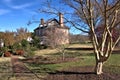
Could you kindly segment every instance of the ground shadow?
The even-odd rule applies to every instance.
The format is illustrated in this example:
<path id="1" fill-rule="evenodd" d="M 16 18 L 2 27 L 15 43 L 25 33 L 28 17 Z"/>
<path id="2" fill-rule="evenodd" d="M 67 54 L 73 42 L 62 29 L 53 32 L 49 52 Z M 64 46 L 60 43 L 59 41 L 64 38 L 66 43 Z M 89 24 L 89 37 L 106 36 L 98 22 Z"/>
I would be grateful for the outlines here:
<path id="1" fill-rule="evenodd" d="M 95 74 L 95 72 L 79 72 L 67 71 L 57 71 L 55 72 L 48 72 L 48 74 L 54 75 L 58 74 L 61 75 L 59 74 L 70 75 L 77 74 L 84 75 L 91 74 Z"/>
<path id="2" fill-rule="evenodd" d="M 67 50 L 93 50 L 93 48 L 86 48 L 82 47 L 84 48 L 64 48 Z"/>
<path id="3" fill-rule="evenodd" d="M 115 50 L 114 49 L 113 54 L 120 54 L 120 50 Z"/>

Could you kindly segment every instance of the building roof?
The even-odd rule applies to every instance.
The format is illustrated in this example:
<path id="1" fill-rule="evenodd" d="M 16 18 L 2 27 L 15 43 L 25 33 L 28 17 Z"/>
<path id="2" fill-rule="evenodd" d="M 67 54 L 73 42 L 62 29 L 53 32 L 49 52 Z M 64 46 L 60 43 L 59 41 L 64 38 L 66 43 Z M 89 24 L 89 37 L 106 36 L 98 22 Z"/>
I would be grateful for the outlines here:
<path id="1" fill-rule="evenodd" d="M 50 27 L 54 27 L 64 29 L 69 29 L 69 27 L 65 25 L 62 27 L 61 28 L 60 24 L 57 19 L 50 19 L 46 21 L 47 22 L 43 24 L 45 25 L 38 24 L 40 25 L 35 29 L 34 30 L 34 31 L 40 29 L 45 29 Z M 54 24 L 51 23 L 54 21 Z M 48 25 L 51 24 L 53 25 Z"/>

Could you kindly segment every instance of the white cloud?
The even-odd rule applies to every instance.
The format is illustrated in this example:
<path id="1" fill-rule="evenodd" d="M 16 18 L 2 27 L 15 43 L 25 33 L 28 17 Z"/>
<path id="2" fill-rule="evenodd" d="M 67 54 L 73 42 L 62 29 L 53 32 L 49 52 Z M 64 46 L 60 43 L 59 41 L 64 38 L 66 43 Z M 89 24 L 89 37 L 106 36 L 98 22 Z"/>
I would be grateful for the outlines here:
<path id="1" fill-rule="evenodd" d="M 36 1 L 34 2 L 28 2 L 19 4 L 19 5 L 15 3 L 15 0 L 1 0 L 4 2 L 5 6 L 9 7 L 8 8 L 7 10 L 3 9 L 0 9 L 0 15 L 6 14 L 6 13 L 10 12 L 14 12 L 15 10 L 19 10 L 29 14 L 36 15 L 36 12 L 29 9 L 29 7 L 32 7 L 30 6 L 36 5 Z"/>
<path id="2" fill-rule="evenodd" d="M 2 9 L 0 9 L 0 15 L 3 15 L 10 12 L 10 10 Z"/>
<path id="3" fill-rule="evenodd" d="M 15 5 L 16 3 L 12 0 L 3 0 L 6 5 L 10 8 L 15 9 L 23 9 L 29 7 L 33 5 L 33 2 L 29 3 L 31 2 L 28 3 L 25 3 L 17 5 Z M 16 0 L 16 1 L 17 1 L 18 0 Z"/>
<path id="4" fill-rule="evenodd" d="M 27 4 L 17 5 L 11 5 L 10 7 L 14 9 L 23 9 L 29 7 L 33 5 L 32 3 L 25 3 Z"/>

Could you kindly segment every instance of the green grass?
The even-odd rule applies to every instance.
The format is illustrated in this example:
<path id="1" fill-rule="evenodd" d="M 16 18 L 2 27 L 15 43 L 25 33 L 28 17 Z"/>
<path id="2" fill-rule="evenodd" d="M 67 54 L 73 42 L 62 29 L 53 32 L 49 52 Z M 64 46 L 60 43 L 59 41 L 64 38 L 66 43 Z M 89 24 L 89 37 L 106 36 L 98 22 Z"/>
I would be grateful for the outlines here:
<path id="1" fill-rule="evenodd" d="M 106 65 L 111 66 L 112 65 L 116 66 L 120 66 L 120 54 L 112 54 L 108 60 L 105 64 Z"/>
<path id="2" fill-rule="evenodd" d="M 120 75 L 120 54 L 112 54 L 108 60 L 104 65 L 105 70 L 113 73 L 119 73 Z"/>

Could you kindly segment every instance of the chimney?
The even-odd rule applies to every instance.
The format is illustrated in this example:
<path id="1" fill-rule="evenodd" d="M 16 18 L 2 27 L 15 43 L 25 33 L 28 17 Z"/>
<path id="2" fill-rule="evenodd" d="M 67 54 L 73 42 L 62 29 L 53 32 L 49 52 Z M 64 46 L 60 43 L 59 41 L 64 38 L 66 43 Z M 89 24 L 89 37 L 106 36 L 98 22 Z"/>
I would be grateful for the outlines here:
<path id="1" fill-rule="evenodd" d="M 44 26 L 44 19 L 42 17 L 41 21 L 41 25 Z"/>
<path id="2" fill-rule="evenodd" d="M 63 27 L 64 26 L 63 21 L 63 14 L 61 13 L 59 13 L 59 22 L 61 27 Z"/>

